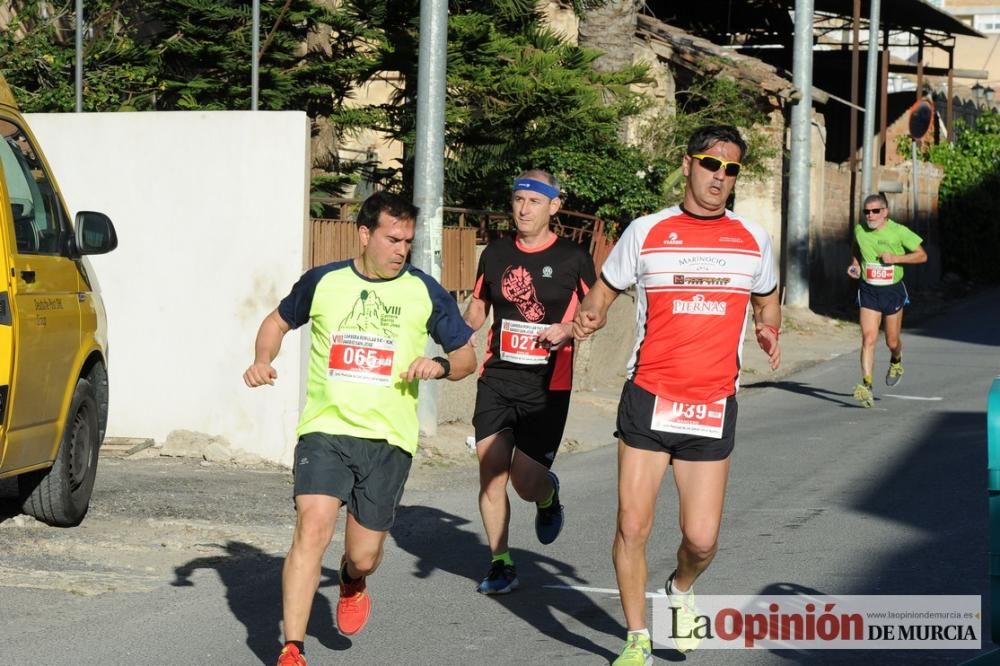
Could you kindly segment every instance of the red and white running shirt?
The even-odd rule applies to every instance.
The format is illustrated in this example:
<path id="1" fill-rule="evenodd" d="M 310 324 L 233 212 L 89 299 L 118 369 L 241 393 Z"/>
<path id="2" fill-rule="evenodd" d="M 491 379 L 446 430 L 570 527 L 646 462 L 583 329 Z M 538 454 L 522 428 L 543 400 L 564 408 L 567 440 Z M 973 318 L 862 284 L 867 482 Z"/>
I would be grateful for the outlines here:
<path id="1" fill-rule="evenodd" d="M 718 217 L 706 218 L 693 215 L 676 206 L 634 220 L 625 230 L 602 268 L 602 280 L 618 291 L 637 285 L 636 343 L 628 366 L 628 376 L 638 385 L 660 397 L 684 403 L 709 403 L 734 394 L 737 388 L 750 294 L 769 295 L 777 286 L 776 269 L 769 236 L 760 226 L 728 211 Z"/>

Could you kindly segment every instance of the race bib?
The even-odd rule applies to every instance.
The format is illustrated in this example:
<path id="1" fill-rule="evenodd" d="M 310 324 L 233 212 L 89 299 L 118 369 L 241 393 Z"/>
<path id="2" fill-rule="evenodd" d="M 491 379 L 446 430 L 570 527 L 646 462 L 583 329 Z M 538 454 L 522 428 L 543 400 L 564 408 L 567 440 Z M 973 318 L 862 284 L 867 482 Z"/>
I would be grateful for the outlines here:
<path id="1" fill-rule="evenodd" d="M 722 435 L 727 398 L 705 404 L 693 404 L 674 401 L 657 397 L 655 401 L 651 426 L 653 430 L 720 439 Z"/>
<path id="2" fill-rule="evenodd" d="M 537 345 L 537 335 L 548 328 L 550 324 L 538 324 L 504 319 L 501 324 L 500 335 L 500 359 L 518 364 L 535 365 L 548 363 L 549 349 Z"/>
<path id="3" fill-rule="evenodd" d="M 353 333 L 333 333 L 331 337 L 328 376 L 332 379 L 352 382 L 387 386 L 392 383 L 392 371 L 395 349 L 394 341 L 377 335 L 351 332 Z"/>
<path id="4" fill-rule="evenodd" d="M 895 266 L 876 263 L 865 263 L 865 281 L 874 286 L 882 286 L 894 284 L 894 276 Z"/>

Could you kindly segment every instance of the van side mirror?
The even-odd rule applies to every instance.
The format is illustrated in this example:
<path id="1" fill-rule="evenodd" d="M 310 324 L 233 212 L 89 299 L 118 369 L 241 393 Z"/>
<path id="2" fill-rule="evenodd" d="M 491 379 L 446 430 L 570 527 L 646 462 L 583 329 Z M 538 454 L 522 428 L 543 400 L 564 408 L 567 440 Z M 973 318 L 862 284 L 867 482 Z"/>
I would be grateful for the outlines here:
<path id="1" fill-rule="evenodd" d="M 113 224 L 109 217 L 103 213 L 90 211 L 79 211 L 75 218 L 75 239 L 77 252 L 82 255 L 92 255 L 108 253 L 116 248 L 118 243 L 117 235 Z"/>

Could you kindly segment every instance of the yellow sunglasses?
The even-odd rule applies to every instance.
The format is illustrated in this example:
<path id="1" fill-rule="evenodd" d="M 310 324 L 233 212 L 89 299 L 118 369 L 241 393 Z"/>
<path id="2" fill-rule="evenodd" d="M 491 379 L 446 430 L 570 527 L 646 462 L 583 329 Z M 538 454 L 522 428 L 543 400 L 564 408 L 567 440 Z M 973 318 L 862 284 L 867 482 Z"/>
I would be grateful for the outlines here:
<path id="1" fill-rule="evenodd" d="M 730 161 L 722 160 L 714 156 L 703 154 L 695 154 L 690 156 L 698 161 L 702 167 L 713 173 L 724 167 L 726 176 L 734 177 L 738 175 L 742 167 L 741 163 L 734 161 Z"/>

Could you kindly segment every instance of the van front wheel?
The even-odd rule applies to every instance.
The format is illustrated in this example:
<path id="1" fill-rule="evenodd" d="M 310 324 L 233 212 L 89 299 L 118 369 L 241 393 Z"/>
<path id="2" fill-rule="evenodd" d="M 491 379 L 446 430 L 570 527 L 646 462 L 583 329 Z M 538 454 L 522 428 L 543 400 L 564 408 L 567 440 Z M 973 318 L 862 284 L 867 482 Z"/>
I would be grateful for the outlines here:
<path id="1" fill-rule="evenodd" d="M 19 490 L 22 501 L 22 511 L 49 525 L 63 527 L 77 526 L 86 515 L 95 482 L 100 442 L 98 404 L 94 386 L 85 379 L 80 379 L 76 386 L 66 425 L 53 467 L 19 476 Z"/>

